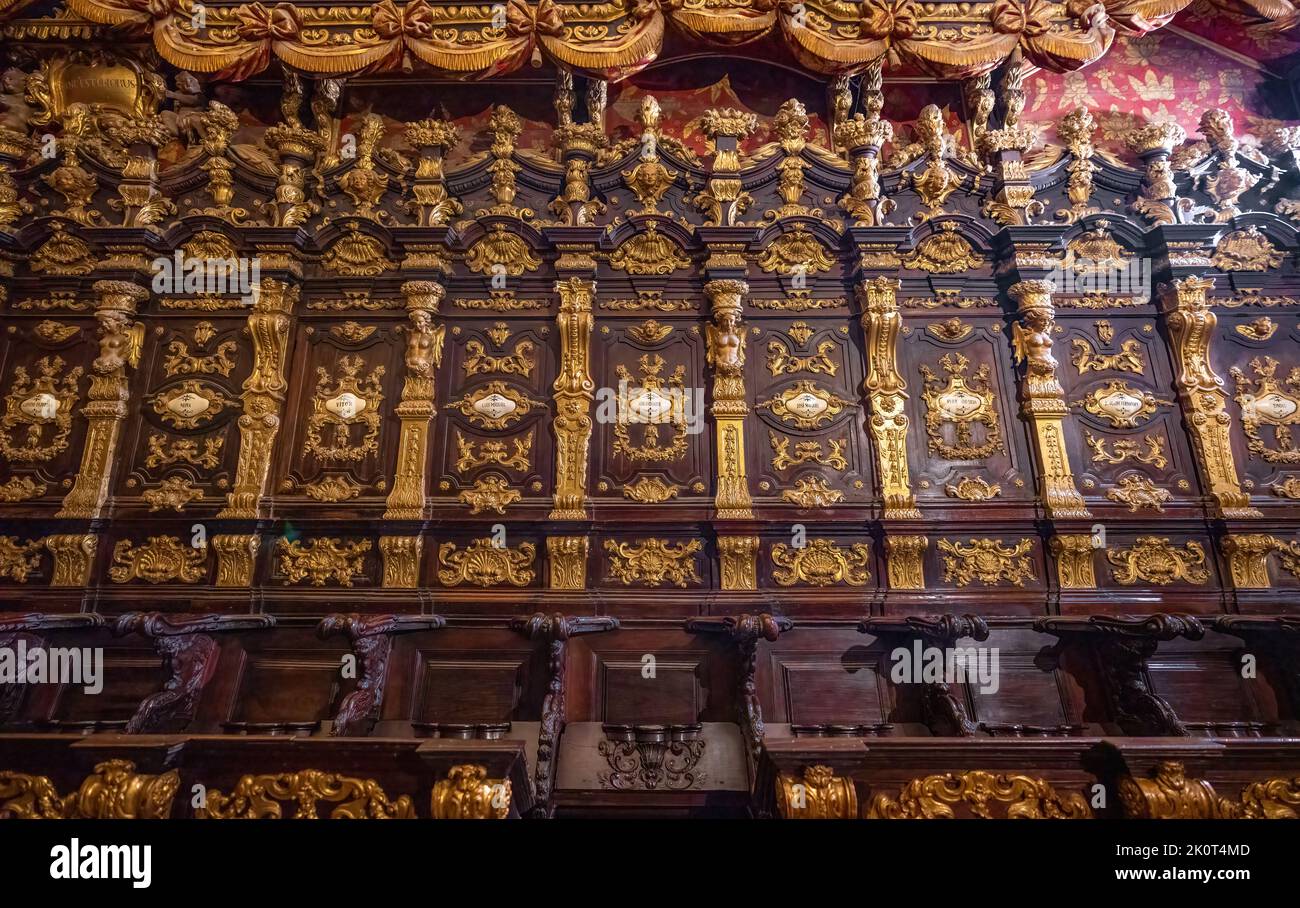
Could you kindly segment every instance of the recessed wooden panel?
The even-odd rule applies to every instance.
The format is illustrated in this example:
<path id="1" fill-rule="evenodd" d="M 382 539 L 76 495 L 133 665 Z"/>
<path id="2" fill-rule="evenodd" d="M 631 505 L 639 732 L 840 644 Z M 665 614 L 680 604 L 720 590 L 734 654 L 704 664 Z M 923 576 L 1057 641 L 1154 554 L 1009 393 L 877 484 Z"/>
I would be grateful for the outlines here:
<path id="1" fill-rule="evenodd" d="M 251 652 L 247 657 L 230 721 L 257 723 L 274 722 L 307 722 L 324 720 L 331 716 L 344 692 L 340 672 L 342 652 L 294 650 Z"/>
<path id="2" fill-rule="evenodd" d="M 413 722 L 462 723 L 499 723 L 513 720 L 522 681 L 525 662 L 521 660 L 496 660 L 434 658 L 423 653 L 419 669 L 418 693 L 412 717 Z"/>
<path id="3" fill-rule="evenodd" d="M 63 684 L 49 718 L 60 722 L 105 721 L 117 721 L 129 719 L 144 698 L 162 689 L 167 676 L 161 659 L 149 648 L 105 650 L 103 664 L 102 690 L 96 694 L 85 693 L 85 685 Z"/>
<path id="4" fill-rule="evenodd" d="M 1253 721 L 1261 719 L 1259 707 L 1241 677 L 1239 664 L 1231 651 L 1167 654 L 1158 653 L 1148 662 L 1150 682 L 1154 691 L 1169 702 L 1181 719 L 1186 722 L 1217 721 Z"/>
<path id="5" fill-rule="evenodd" d="M 832 655 L 822 658 L 778 659 L 785 691 L 788 720 L 791 724 L 804 725 L 837 724 L 876 724 L 886 721 L 886 704 L 879 674 L 879 661 L 848 661 Z"/>
<path id="6" fill-rule="evenodd" d="M 699 683 L 700 664 L 694 661 L 676 662 L 657 659 L 653 678 L 644 677 L 642 661 L 601 661 L 602 720 L 610 723 L 685 724 L 699 721 L 703 703 Z"/>

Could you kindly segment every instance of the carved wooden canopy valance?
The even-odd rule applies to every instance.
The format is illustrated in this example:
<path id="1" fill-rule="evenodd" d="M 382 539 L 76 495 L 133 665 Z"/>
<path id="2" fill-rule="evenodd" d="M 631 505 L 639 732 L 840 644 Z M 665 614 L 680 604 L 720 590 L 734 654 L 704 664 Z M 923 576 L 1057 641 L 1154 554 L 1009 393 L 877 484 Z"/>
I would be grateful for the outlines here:
<path id="1" fill-rule="evenodd" d="M 336 75 L 397 70 L 422 63 L 448 78 L 483 79 L 511 72 L 540 57 L 572 72 L 610 80 L 623 80 L 657 59 L 669 28 L 706 45 L 733 47 L 774 35 L 800 64 L 823 75 L 851 75 L 881 60 L 941 79 L 964 78 L 989 72 L 1018 50 L 1031 65 L 1055 72 L 1077 71 L 1107 53 L 1116 34 L 1139 35 L 1161 27 L 1189 4 L 1189 0 L 999 0 L 952 4 L 923 3 L 912 0 L 867 0 L 857 3 L 817 0 L 621 0 L 596 4 L 559 0 L 469 5 L 423 0 L 328 6 L 218 1 L 199 5 L 191 0 L 67 0 L 57 22 L 79 19 L 151 40 L 159 55 L 174 66 L 228 80 L 240 80 L 268 68 L 273 58 L 308 73 Z M 1280 29 L 1293 26 L 1297 11 L 1287 0 L 1215 0 L 1215 4 L 1237 21 Z M 23 0 L 0 0 L 0 18 L 13 19 L 33 5 Z"/>

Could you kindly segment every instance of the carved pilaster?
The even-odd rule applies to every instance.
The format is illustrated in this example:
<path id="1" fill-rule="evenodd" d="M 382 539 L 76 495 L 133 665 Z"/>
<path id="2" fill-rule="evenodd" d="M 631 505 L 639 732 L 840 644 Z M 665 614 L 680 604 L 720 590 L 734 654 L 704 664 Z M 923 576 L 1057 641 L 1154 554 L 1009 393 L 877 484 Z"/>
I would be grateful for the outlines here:
<path id="1" fill-rule="evenodd" d="M 886 563 L 889 588 L 894 589 L 925 589 L 923 564 L 924 555 L 928 545 L 928 538 L 923 535 L 906 535 L 904 536 L 887 536 L 886 541 Z"/>
<path id="2" fill-rule="evenodd" d="M 865 335 L 868 370 L 864 385 L 869 400 L 870 414 L 869 428 L 872 434 L 886 519 L 920 518 L 910 486 L 907 444 L 906 384 L 897 367 L 897 344 L 902 322 L 895 296 L 900 282 L 892 278 L 878 277 L 858 287 L 858 294 L 863 306 L 862 323 Z"/>
<path id="3" fill-rule="evenodd" d="M 757 590 L 757 556 L 760 540 L 755 536 L 720 536 L 717 541 L 721 568 L 721 585 L 723 590 Z"/>
<path id="4" fill-rule="evenodd" d="M 260 546 L 261 536 L 250 535 L 220 535 L 211 537 L 211 543 L 217 554 L 217 571 L 216 586 L 220 588 L 248 587 L 252 585 L 257 553 Z"/>
<path id="5" fill-rule="evenodd" d="M 395 409 L 401 425 L 395 476 L 386 504 L 385 519 L 419 519 L 423 516 L 426 499 L 425 480 L 430 428 L 436 412 L 434 382 L 441 360 L 446 328 L 433 322 L 444 292 L 439 284 L 428 281 L 409 281 L 402 285 L 408 315 L 405 381 L 400 402 Z"/>
<path id="6" fill-rule="evenodd" d="M 412 588 L 419 587 L 419 571 L 424 537 L 417 536 L 384 536 L 379 538 L 379 546 L 383 561 L 383 588 Z"/>
<path id="7" fill-rule="evenodd" d="M 715 506 L 717 519 L 750 519 L 754 516 L 747 481 L 744 429 L 745 417 L 749 410 L 744 380 L 745 346 L 745 328 L 741 316 L 743 295 L 749 292 L 748 284 L 738 280 L 712 280 L 703 288 L 710 301 L 713 323 L 706 327 L 707 361 L 714 371 L 712 414 L 715 418 L 717 479 Z"/>
<path id="8" fill-rule="evenodd" d="M 261 284 L 247 327 L 253 346 L 253 369 L 243 384 L 243 413 L 239 419 L 240 447 L 235 479 L 225 507 L 217 516 L 225 518 L 254 519 L 260 516 L 268 481 L 275 440 L 281 424 L 281 409 L 288 385 L 285 375 L 292 311 L 298 297 L 298 288 L 273 279 L 264 279 Z"/>
<path id="9" fill-rule="evenodd" d="M 549 588 L 554 589 L 581 590 L 586 588 L 586 575 L 590 539 L 585 536 L 547 537 L 549 573 Z"/>
<path id="10" fill-rule="evenodd" d="M 98 297 L 96 308 L 100 353 L 91 366 L 91 383 L 86 407 L 82 411 L 88 422 L 81 463 L 74 486 L 63 501 L 58 517 L 93 518 L 101 516 L 110 494 L 111 480 L 120 429 L 127 414 L 130 391 L 128 369 L 138 365 L 143 337 L 143 326 L 136 323 L 134 317 L 138 305 L 148 299 L 148 292 L 142 287 L 124 281 L 99 281 L 92 286 Z"/>
<path id="11" fill-rule="evenodd" d="M 51 587 L 84 587 L 88 584 L 96 550 L 98 537 L 88 534 L 51 535 L 43 542 L 54 558 L 53 572 L 50 583 Z"/>
<path id="12" fill-rule="evenodd" d="M 1097 585 L 1093 558 L 1095 551 L 1091 535 L 1067 534 L 1053 537 L 1049 543 L 1050 549 L 1057 559 L 1058 580 L 1061 589 L 1095 589 Z"/>
<path id="13" fill-rule="evenodd" d="M 1273 536 L 1266 534 L 1236 534 L 1227 536 L 1224 541 L 1224 547 L 1228 557 L 1233 586 L 1238 589 L 1266 589 L 1272 586 L 1267 565 L 1268 555 L 1282 542 Z"/>
<path id="14" fill-rule="evenodd" d="M 429 119 L 406 124 L 405 132 L 407 142 L 418 151 L 419 155 L 411 191 L 412 198 L 406 203 L 407 210 L 416 216 L 418 227 L 444 226 L 464 211 L 462 204 L 448 193 L 444 175 L 444 155 L 459 142 L 459 132 L 454 124 L 440 120 Z"/>
<path id="15" fill-rule="evenodd" d="M 1033 431 L 1032 437 L 1040 475 L 1041 496 L 1048 515 L 1057 518 L 1086 518 L 1091 516 L 1076 486 L 1065 441 L 1063 424 L 1068 412 L 1063 389 L 1056 375 L 1057 362 L 1052 353 L 1052 332 L 1055 325 L 1051 294 L 1055 288 L 1050 281 L 1026 280 L 1009 287 L 1009 296 L 1018 304 L 1020 321 L 1013 325 L 1013 338 L 1017 361 L 1025 366 L 1022 384 L 1023 414 L 1030 423 Z"/>
<path id="16" fill-rule="evenodd" d="M 779 775 L 776 784 L 777 809 L 783 819 L 858 819 L 858 805 L 856 789 L 852 779 L 836 776 L 832 767 L 820 765 L 806 766 L 801 779 L 783 773 Z"/>
<path id="17" fill-rule="evenodd" d="M 1217 321 L 1206 295 L 1214 286 L 1213 279 L 1189 277 L 1159 286 L 1159 291 L 1174 353 L 1177 387 L 1185 421 L 1189 429 L 1199 471 L 1220 515 L 1226 518 L 1260 517 L 1262 513 L 1250 506 L 1250 496 L 1242 489 L 1231 445 L 1230 431 L 1231 421 L 1226 409 L 1227 396 L 1223 389 L 1223 379 L 1215 373 L 1210 361 L 1210 343 Z"/>
<path id="18" fill-rule="evenodd" d="M 596 282 L 573 277 L 556 283 L 556 291 L 560 296 L 560 309 L 557 319 L 561 341 L 561 359 L 559 373 L 553 385 L 555 406 L 554 431 L 556 438 L 556 471 L 554 501 L 550 519 L 586 519 L 586 494 L 589 451 L 593 425 L 591 413 L 595 387 L 590 372 L 590 347 L 594 321 L 592 310 Z"/>

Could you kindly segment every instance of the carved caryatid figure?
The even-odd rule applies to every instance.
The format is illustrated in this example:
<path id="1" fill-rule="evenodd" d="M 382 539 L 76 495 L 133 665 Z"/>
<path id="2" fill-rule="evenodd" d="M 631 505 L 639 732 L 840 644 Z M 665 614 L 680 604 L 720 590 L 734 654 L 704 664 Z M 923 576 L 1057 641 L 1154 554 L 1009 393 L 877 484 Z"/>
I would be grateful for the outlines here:
<path id="1" fill-rule="evenodd" d="M 718 314 L 714 324 L 706 325 L 707 349 L 708 362 L 722 375 L 729 377 L 741 377 L 745 360 L 743 328 L 740 318 L 739 312 L 727 310 Z"/>
<path id="2" fill-rule="evenodd" d="M 1035 308 L 1025 310 L 1022 322 L 1013 323 L 1013 343 L 1017 357 L 1026 363 L 1026 368 L 1033 378 L 1050 379 L 1054 378 L 1057 362 L 1052 353 L 1053 342 L 1050 334 L 1053 323 L 1051 311 Z"/>
<path id="3" fill-rule="evenodd" d="M 410 321 L 405 362 L 408 369 L 412 375 L 426 378 L 431 376 L 434 370 L 440 366 L 445 328 L 434 324 L 431 312 L 415 309 L 409 313 Z"/>

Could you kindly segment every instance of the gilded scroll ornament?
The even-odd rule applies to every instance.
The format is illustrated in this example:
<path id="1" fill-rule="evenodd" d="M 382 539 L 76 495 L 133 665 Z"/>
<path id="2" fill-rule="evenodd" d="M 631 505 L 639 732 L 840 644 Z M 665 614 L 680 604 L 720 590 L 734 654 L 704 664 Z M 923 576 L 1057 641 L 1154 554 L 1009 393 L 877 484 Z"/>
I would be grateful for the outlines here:
<path id="1" fill-rule="evenodd" d="M 374 367 L 364 379 L 359 375 L 366 365 L 360 356 L 342 356 L 337 364 L 337 377 L 332 379 L 324 367 L 317 367 L 316 393 L 313 402 L 313 410 L 308 420 L 303 452 L 325 463 L 357 462 L 378 451 L 378 436 L 381 420 L 380 408 L 384 397 L 381 382 L 386 369 L 382 365 Z M 358 425 L 363 429 L 360 440 L 353 441 L 351 428 Z"/>
<path id="2" fill-rule="evenodd" d="M 215 585 L 219 588 L 231 588 L 248 587 L 252 585 L 256 558 L 261 542 L 261 536 L 249 534 L 241 535 L 214 535 L 210 540 L 217 555 L 217 576 Z"/>
<path id="3" fill-rule="evenodd" d="M 989 386 L 990 368 L 986 362 L 972 375 L 966 376 L 970 360 L 960 352 L 943 355 L 939 363 L 948 376 L 946 384 L 927 366 L 922 363 L 920 370 L 925 382 L 922 397 L 926 405 L 926 428 L 930 452 L 949 460 L 980 460 L 1004 450 L 998 417 L 994 404 L 994 394 Z M 976 443 L 972 429 L 976 425 L 983 426 L 983 441 Z M 955 438 L 951 443 L 945 438 L 945 428 L 948 424 L 954 428 Z"/>
<path id="4" fill-rule="evenodd" d="M 1255 534 L 1235 534 L 1226 536 L 1223 545 L 1228 561 L 1233 586 L 1238 589 L 1266 589 L 1272 586 L 1268 568 L 1268 556 L 1277 548 L 1286 544 L 1270 534 Z"/>
<path id="5" fill-rule="evenodd" d="M 685 366 L 679 364 L 667 378 L 662 375 L 666 362 L 657 354 L 644 354 L 639 358 L 640 384 L 622 363 L 615 368 L 620 385 L 614 432 L 614 452 L 633 462 L 663 462 L 681 459 L 687 451 L 687 420 L 685 410 Z M 632 442 L 629 426 L 638 424 L 646 426 L 640 445 Z M 660 441 L 660 427 L 665 424 L 671 427 L 672 439 L 666 446 Z"/>
<path id="6" fill-rule="evenodd" d="M 603 545 L 609 556 L 610 575 L 627 585 L 637 584 L 654 587 L 667 583 L 685 589 L 689 582 L 701 582 L 695 556 L 703 548 L 698 539 L 680 543 L 671 543 L 664 539 L 650 538 L 631 543 L 608 540 Z"/>
<path id="7" fill-rule="evenodd" d="M 1149 478 L 1136 474 L 1127 474 L 1119 479 L 1116 487 L 1107 491 L 1106 499 L 1127 505 L 1131 513 L 1143 508 L 1151 509 L 1159 513 L 1163 512 L 1165 503 L 1171 500 L 1172 496 L 1167 490 L 1157 487 Z"/>
<path id="8" fill-rule="evenodd" d="M 1118 465 L 1130 460 L 1153 466 L 1158 469 L 1163 469 L 1168 465 L 1164 438 L 1158 435 L 1148 434 L 1143 436 L 1140 443 L 1136 439 L 1123 438 L 1111 440 L 1104 436 L 1095 436 L 1090 432 L 1085 432 L 1085 442 L 1092 451 L 1092 462 Z M 1107 447 L 1108 441 L 1112 441 L 1110 448 Z"/>
<path id="9" fill-rule="evenodd" d="M 1271 356 L 1254 357 L 1249 364 L 1256 377 L 1250 378 L 1237 366 L 1229 371 L 1236 385 L 1234 399 L 1240 408 L 1242 425 L 1250 452 L 1270 464 L 1300 464 L 1300 449 L 1295 446 L 1292 427 L 1300 424 L 1300 367 L 1293 367 L 1281 382 L 1275 377 L 1279 362 Z M 1273 444 L 1267 444 L 1262 429 L 1272 428 Z"/>
<path id="10" fill-rule="evenodd" d="M 344 587 L 352 587 L 354 579 L 365 576 L 365 558 L 372 549 L 371 540 L 347 542 L 336 538 L 320 537 L 305 541 L 282 538 L 277 543 L 278 568 L 288 584 L 296 584 L 308 580 L 312 586 L 323 586 L 332 579 Z"/>
<path id="11" fill-rule="evenodd" d="M 650 220 L 645 223 L 645 229 L 635 234 L 621 244 L 610 256 L 609 263 L 611 268 L 633 275 L 665 275 L 690 267 L 691 262 L 673 239 L 658 232 L 657 221 Z"/>
<path id="12" fill-rule="evenodd" d="M 114 583 L 122 584 L 139 579 L 151 584 L 174 582 L 183 583 L 198 583 L 206 574 L 206 547 L 196 548 L 183 544 L 179 538 L 168 536 L 151 536 L 144 544 L 136 545 L 126 539 L 117 542 L 112 553 L 113 561 L 108 575 Z"/>
<path id="13" fill-rule="evenodd" d="M 582 590 L 587 588 L 587 569 L 590 541 L 587 536 L 555 536 L 547 538 L 547 550 L 549 573 L 548 588 L 553 589 Z"/>
<path id="14" fill-rule="evenodd" d="M 761 270 L 767 273 L 786 275 L 800 274 L 811 275 L 831 270 L 835 262 L 823 244 L 802 223 L 796 223 L 788 233 L 782 233 L 766 245 L 757 262 Z"/>
<path id="15" fill-rule="evenodd" d="M 141 492 L 141 498 L 149 504 L 151 513 L 168 507 L 181 514 L 189 503 L 205 499 L 203 491 L 195 487 L 187 477 L 170 477 L 162 480 L 158 487 Z"/>
<path id="16" fill-rule="evenodd" d="M 755 536 L 719 536 L 717 540 L 721 575 L 721 588 L 725 590 L 757 590 L 757 556 L 759 548 L 759 539 Z"/>
<path id="17" fill-rule="evenodd" d="M 7 460 L 14 462 L 46 462 L 67 449 L 73 413 L 78 397 L 78 384 L 84 371 L 79 367 L 69 370 L 59 356 L 41 358 L 35 365 L 38 376 L 33 379 L 24 365 L 13 368 L 14 379 L 5 401 L 5 414 L 0 420 L 0 451 Z M 46 426 L 51 427 L 49 437 L 45 437 Z"/>
<path id="18" fill-rule="evenodd" d="M 1127 774 L 1119 780 L 1118 791 L 1124 814 L 1127 818 L 1146 819 L 1218 819 L 1220 799 L 1208 781 L 1188 777 L 1185 765 L 1175 761 L 1162 761 L 1153 768 L 1148 778 L 1138 778 Z"/>
<path id="19" fill-rule="evenodd" d="M 58 276 L 83 276 L 93 272 L 96 264 L 95 258 L 89 246 L 79 238 L 66 232 L 63 222 L 57 221 L 52 224 L 53 233 L 50 238 L 32 254 L 27 266 L 34 273 L 46 273 Z"/>
<path id="20" fill-rule="evenodd" d="M 507 779 L 488 779 L 486 766 L 472 764 L 452 766 L 447 777 L 435 783 L 431 798 L 431 813 L 434 819 L 506 819 L 509 815 L 512 796 L 511 782 Z"/>
<path id="21" fill-rule="evenodd" d="M 0 578 L 7 578 L 16 583 L 26 583 L 29 577 L 40 569 L 41 559 L 40 552 L 45 548 L 42 540 L 20 542 L 16 536 L 0 536 Z"/>
<path id="22" fill-rule="evenodd" d="M 1001 540 L 988 538 L 971 538 L 967 544 L 948 539 L 939 539 L 938 546 L 943 555 L 944 580 L 963 588 L 978 580 L 983 586 L 994 586 L 1004 581 L 1023 587 L 1026 580 L 1037 580 L 1030 556 L 1033 549 L 1033 540 L 1021 539 L 1012 546 L 1005 546 Z"/>
<path id="23" fill-rule="evenodd" d="M 999 484 L 987 482 L 984 478 L 976 476 L 964 476 L 955 484 L 946 484 L 945 489 L 946 496 L 968 501 L 987 501 L 998 496 L 1002 490 Z"/>
<path id="24" fill-rule="evenodd" d="M 0 771 L 0 818 L 25 819 L 60 819 L 67 817 L 68 805 L 58 793 L 52 781 L 46 776 L 7 771 Z"/>
<path id="25" fill-rule="evenodd" d="M 200 452 L 198 440 L 190 438 L 169 439 L 165 435 L 151 434 L 148 440 L 148 453 L 145 463 L 146 467 L 151 469 L 174 464 L 187 464 L 207 470 L 214 470 L 220 463 L 220 456 L 224 443 L 224 437 L 218 436 L 203 439 L 203 448 Z"/>
<path id="26" fill-rule="evenodd" d="M 1080 792 L 1059 792 L 1044 778 L 1022 774 L 998 774 L 982 771 L 965 771 L 957 773 L 938 774 L 910 780 L 895 798 L 885 794 L 874 795 L 866 813 L 869 819 L 954 819 L 954 805 L 964 805 L 976 818 L 991 819 L 995 816 L 990 808 L 995 804 L 1006 804 L 1004 819 L 1089 819 L 1094 815 Z"/>
<path id="27" fill-rule="evenodd" d="M 836 349 L 834 342 L 827 340 L 818 345 L 815 353 L 805 356 L 796 355 L 791 351 L 779 339 L 771 339 L 767 348 L 767 367 L 771 375 L 775 376 L 805 372 L 835 376 L 838 368 L 831 355 Z"/>
<path id="28" fill-rule="evenodd" d="M 1106 559 L 1112 566 L 1112 576 L 1117 583 L 1127 586 L 1140 582 L 1163 586 L 1178 582 L 1194 585 L 1204 585 L 1209 581 L 1204 547 L 1193 539 L 1180 546 L 1173 545 L 1168 537 L 1142 536 L 1137 538 L 1132 547 L 1106 550 Z"/>
<path id="29" fill-rule="evenodd" d="M 173 339 L 166 347 L 167 355 L 162 362 L 166 376 L 200 374 L 218 374 L 228 378 L 236 363 L 237 342 L 230 340 L 223 341 L 210 353 L 204 352 L 215 335 L 215 329 L 210 322 L 202 321 L 195 326 L 192 337 L 197 350 L 193 353 L 187 341 Z"/>
<path id="30" fill-rule="evenodd" d="M 1210 343 L 1218 320 L 1210 305 L 1206 294 L 1215 286 L 1213 280 L 1189 277 L 1161 286 L 1160 294 L 1173 346 L 1177 388 L 1199 468 L 1205 484 L 1221 515 L 1227 517 L 1258 517 L 1260 512 L 1250 506 L 1249 494 L 1242 489 L 1232 449 L 1223 380 L 1214 372 L 1210 358 Z"/>
<path id="31" fill-rule="evenodd" d="M 536 549 L 532 543 L 525 542 L 514 548 L 495 545 L 492 539 L 473 540 L 467 549 L 461 550 L 453 543 L 443 543 L 439 548 L 439 581 L 445 586 L 468 584 L 481 587 L 508 585 L 522 587 L 532 583 L 536 576 L 531 567 L 535 561 Z"/>
<path id="32" fill-rule="evenodd" d="M 772 462 L 773 469 L 784 471 L 796 466 L 808 463 L 820 464 L 842 472 L 848 469 L 848 463 L 844 455 L 847 444 L 847 438 L 827 440 L 828 450 L 824 452 L 821 441 L 813 440 L 795 441 L 793 456 L 790 452 L 791 438 L 777 433 L 769 429 L 768 434 L 773 457 Z"/>
<path id="33" fill-rule="evenodd" d="M 521 340 L 515 346 L 513 353 L 497 356 L 489 354 L 482 343 L 476 340 L 469 340 L 465 346 L 465 356 L 462 366 L 467 376 L 479 374 L 497 373 L 518 375 L 525 378 L 530 377 L 536 364 L 532 354 L 536 347 L 530 340 Z"/>
<path id="34" fill-rule="evenodd" d="M 783 490 L 781 497 L 782 501 L 797 504 L 801 509 L 824 508 L 843 500 L 843 493 L 828 486 L 825 479 L 819 476 L 795 480 L 793 489 Z"/>
<path id="35" fill-rule="evenodd" d="M 1145 374 L 1140 342 L 1132 338 L 1123 341 L 1118 352 L 1110 354 L 1098 354 L 1087 339 L 1075 337 L 1071 343 L 1072 351 L 1071 361 L 1080 375 L 1090 371 L 1125 371 L 1140 375 Z"/>
<path id="36" fill-rule="evenodd" d="M 513 452 L 508 451 L 506 443 L 497 441 L 482 441 L 477 445 L 467 440 L 458 429 L 456 433 L 457 459 L 454 465 L 456 471 L 462 475 L 475 468 L 484 466 L 495 465 L 520 472 L 528 472 L 531 468 L 530 453 L 533 446 L 535 434 L 532 430 L 526 436 L 512 439 Z"/>
<path id="37" fill-rule="evenodd" d="M 496 380 L 483 386 L 457 400 L 448 403 L 448 407 L 457 410 L 473 424 L 485 429 L 494 430 L 503 429 L 527 415 L 535 407 L 545 407 L 545 402 L 533 399 L 502 381 Z"/>
<path id="38" fill-rule="evenodd" d="M 272 775 L 243 775 L 229 795 L 212 788 L 208 789 L 204 806 L 195 810 L 196 819 L 279 819 L 283 817 L 285 804 L 294 804 L 293 819 L 319 819 L 320 803 L 331 804 L 329 819 L 415 819 L 411 797 L 404 795 L 392 801 L 376 780 L 309 769 Z"/>
<path id="39" fill-rule="evenodd" d="M 833 768 L 822 765 L 804 766 L 802 778 L 782 773 L 777 777 L 776 786 L 777 809 L 781 817 L 787 819 L 858 819 L 858 805 L 856 788 L 852 779 L 836 776 Z"/>
<path id="40" fill-rule="evenodd" d="M 847 407 L 853 406 L 853 401 L 842 398 L 834 392 L 820 387 L 810 380 L 803 380 L 770 399 L 756 405 L 762 409 L 767 409 L 783 421 L 802 429 L 816 429 L 823 423 L 832 421 Z"/>
<path id="41" fill-rule="evenodd" d="M 661 503 L 677 496 L 680 488 L 674 484 L 666 482 L 659 476 L 641 476 L 634 482 L 623 486 L 624 496 L 633 501 L 646 504 L 656 504 Z"/>
<path id="42" fill-rule="evenodd" d="M 557 326 L 560 336 L 560 360 L 558 374 L 552 386 L 555 409 L 553 428 L 556 439 L 554 499 L 550 519 L 583 519 L 586 515 L 586 490 L 591 436 L 594 425 L 591 414 L 595 385 L 590 373 L 591 337 L 594 324 L 592 306 L 596 288 L 594 282 L 574 277 L 556 284 L 555 289 L 560 297 L 560 309 L 557 315 Z M 624 412 L 621 405 L 618 411 L 619 427 L 623 427 Z"/>
<path id="43" fill-rule="evenodd" d="M 471 516 L 489 509 L 498 514 L 504 514 L 508 506 L 520 500 L 522 496 L 520 492 L 510 487 L 506 479 L 492 473 L 476 481 L 473 487 L 460 492 L 457 499 L 460 503 L 469 506 Z"/>
<path id="44" fill-rule="evenodd" d="M 870 546 L 865 543 L 854 543 L 842 548 L 829 538 L 808 539 L 806 547 L 798 548 L 781 543 L 773 544 L 770 554 L 773 565 L 772 578 L 778 585 L 787 587 L 802 584 L 817 586 L 829 586 L 842 583 L 851 586 L 864 586 L 869 580 Z"/>
<path id="45" fill-rule="evenodd" d="M 1131 386 L 1121 379 L 1111 379 L 1080 399 L 1071 402 L 1071 406 L 1081 406 L 1087 413 L 1107 421 L 1113 428 L 1133 428 L 1151 418 L 1159 407 L 1172 405 L 1173 401 L 1160 398 L 1148 391 Z"/>
<path id="46" fill-rule="evenodd" d="M 1273 494 L 1279 497 L 1295 500 L 1300 500 L 1300 477 L 1294 476 L 1288 477 L 1285 481 L 1274 485 L 1271 488 Z"/>

